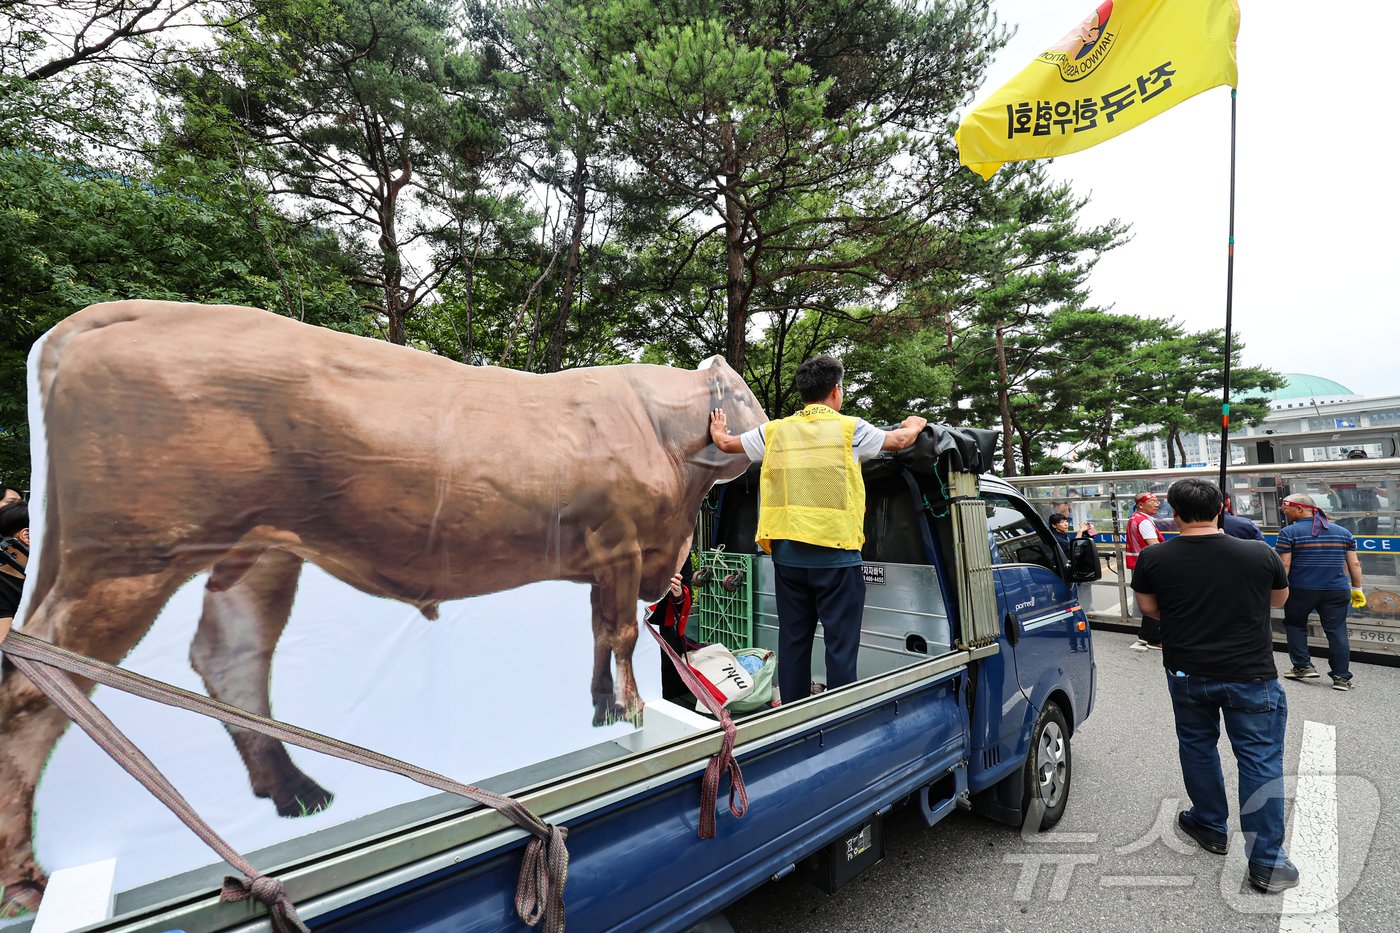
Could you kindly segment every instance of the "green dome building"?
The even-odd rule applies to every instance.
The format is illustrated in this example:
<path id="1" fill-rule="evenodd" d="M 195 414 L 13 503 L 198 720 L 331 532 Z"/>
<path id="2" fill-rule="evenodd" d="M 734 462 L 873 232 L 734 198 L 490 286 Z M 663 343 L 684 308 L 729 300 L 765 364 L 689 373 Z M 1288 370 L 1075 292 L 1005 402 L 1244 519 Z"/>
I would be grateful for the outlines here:
<path id="1" fill-rule="evenodd" d="M 1284 386 L 1268 395 L 1271 408 L 1275 410 L 1294 408 L 1310 407 L 1316 404 L 1333 403 L 1352 400 L 1359 398 L 1357 394 L 1343 385 L 1333 380 L 1311 374 L 1295 373 L 1284 373 L 1284 377 L 1286 381 Z"/>

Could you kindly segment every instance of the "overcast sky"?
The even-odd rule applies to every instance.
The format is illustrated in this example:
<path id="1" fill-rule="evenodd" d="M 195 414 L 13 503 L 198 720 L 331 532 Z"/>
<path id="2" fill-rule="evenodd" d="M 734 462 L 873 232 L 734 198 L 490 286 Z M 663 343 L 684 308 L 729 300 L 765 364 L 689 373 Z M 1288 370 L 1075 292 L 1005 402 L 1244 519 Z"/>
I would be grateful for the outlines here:
<path id="1" fill-rule="evenodd" d="M 1400 23 L 1400 5 L 1377 2 L 1353 9 L 1363 15 L 1334 18 L 1315 2 L 1296 0 L 1240 0 L 1236 245 L 1233 318 L 1237 340 L 1244 340 L 1244 363 L 1333 378 L 1362 395 L 1400 394 L 1400 305 L 1395 284 L 1400 266 L 1400 186 L 1391 149 L 1399 100 L 1390 81 Z M 1090 283 L 1094 302 L 1122 313 L 1176 317 L 1194 329 L 1224 326 L 1229 190 L 1230 92 L 1222 86 L 1191 98 L 1166 113 L 1097 147 L 1055 159 L 1048 171 L 1091 199 L 1083 217 L 1090 224 L 1116 217 L 1132 225 L 1134 239 L 1101 259 Z M 1096 0 L 992 0 L 996 15 L 1017 33 L 992 66 L 978 100 L 996 90 L 1095 9 Z"/>

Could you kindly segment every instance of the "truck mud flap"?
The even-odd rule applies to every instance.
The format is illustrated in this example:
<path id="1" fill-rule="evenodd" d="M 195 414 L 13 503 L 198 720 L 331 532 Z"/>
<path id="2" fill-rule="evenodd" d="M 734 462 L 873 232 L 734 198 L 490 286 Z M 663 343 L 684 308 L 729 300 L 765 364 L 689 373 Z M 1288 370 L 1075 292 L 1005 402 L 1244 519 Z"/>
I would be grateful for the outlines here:
<path id="1" fill-rule="evenodd" d="M 971 804 L 974 812 L 987 818 L 1009 825 L 1018 827 L 1024 822 L 1023 801 L 1025 776 L 1024 769 L 1018 767 L 996 784 L 979 793 L 972 795 Z"/>

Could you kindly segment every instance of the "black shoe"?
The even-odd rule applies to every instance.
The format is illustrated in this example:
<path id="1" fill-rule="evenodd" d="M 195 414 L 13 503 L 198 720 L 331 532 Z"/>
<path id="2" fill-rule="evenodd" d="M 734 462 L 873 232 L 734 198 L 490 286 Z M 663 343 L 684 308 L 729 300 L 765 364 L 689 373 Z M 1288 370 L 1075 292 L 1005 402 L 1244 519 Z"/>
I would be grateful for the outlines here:
<path id="1" fill-rule="evenodd" d="M 1248 864 L 1248 881 L 1255 889 L 1265 893 L 1277 893 L 1297 886 L 1300 882 L 1300 873 L 1291 861 L 1285 859 L 1283 864 L 1271 867 L 1259 865 L 1252 862 Z"/>
<path id="2" fill-rule="evenodd" d="M 1178 826 L 1201 847 L 1212 854 L 1225 855 L 1228 849 L 1228 835 L 1217 833 L 1200 825 L 1192 814 L 1188 811 L 1181 811 L 1178 815 Z"/>
<path id="3" fill-rule="evenodd" d="M 1320 677 L 1319 673 L 1312 664 L 1304 666 L 1295 666 L 1283 673 L 1284 677 L 1292 679 L 1315 679 Z"/>

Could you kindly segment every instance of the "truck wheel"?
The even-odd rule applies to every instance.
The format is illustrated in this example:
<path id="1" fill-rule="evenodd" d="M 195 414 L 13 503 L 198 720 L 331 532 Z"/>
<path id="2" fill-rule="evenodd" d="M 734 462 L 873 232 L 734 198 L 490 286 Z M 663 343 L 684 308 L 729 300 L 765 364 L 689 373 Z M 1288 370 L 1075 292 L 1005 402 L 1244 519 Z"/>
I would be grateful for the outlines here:
<path id="1" fill-rule="evenodd" d="M 1072 768 L 1070 737 L 1066 721 L 1058 705 L 1048 702 L 1039 716 L 1035 725 L 1025 767 L 1024 826 L 1040 831 L 1048 830 L 1057 824 L 1063 815 L 1070 791 Z"/>

